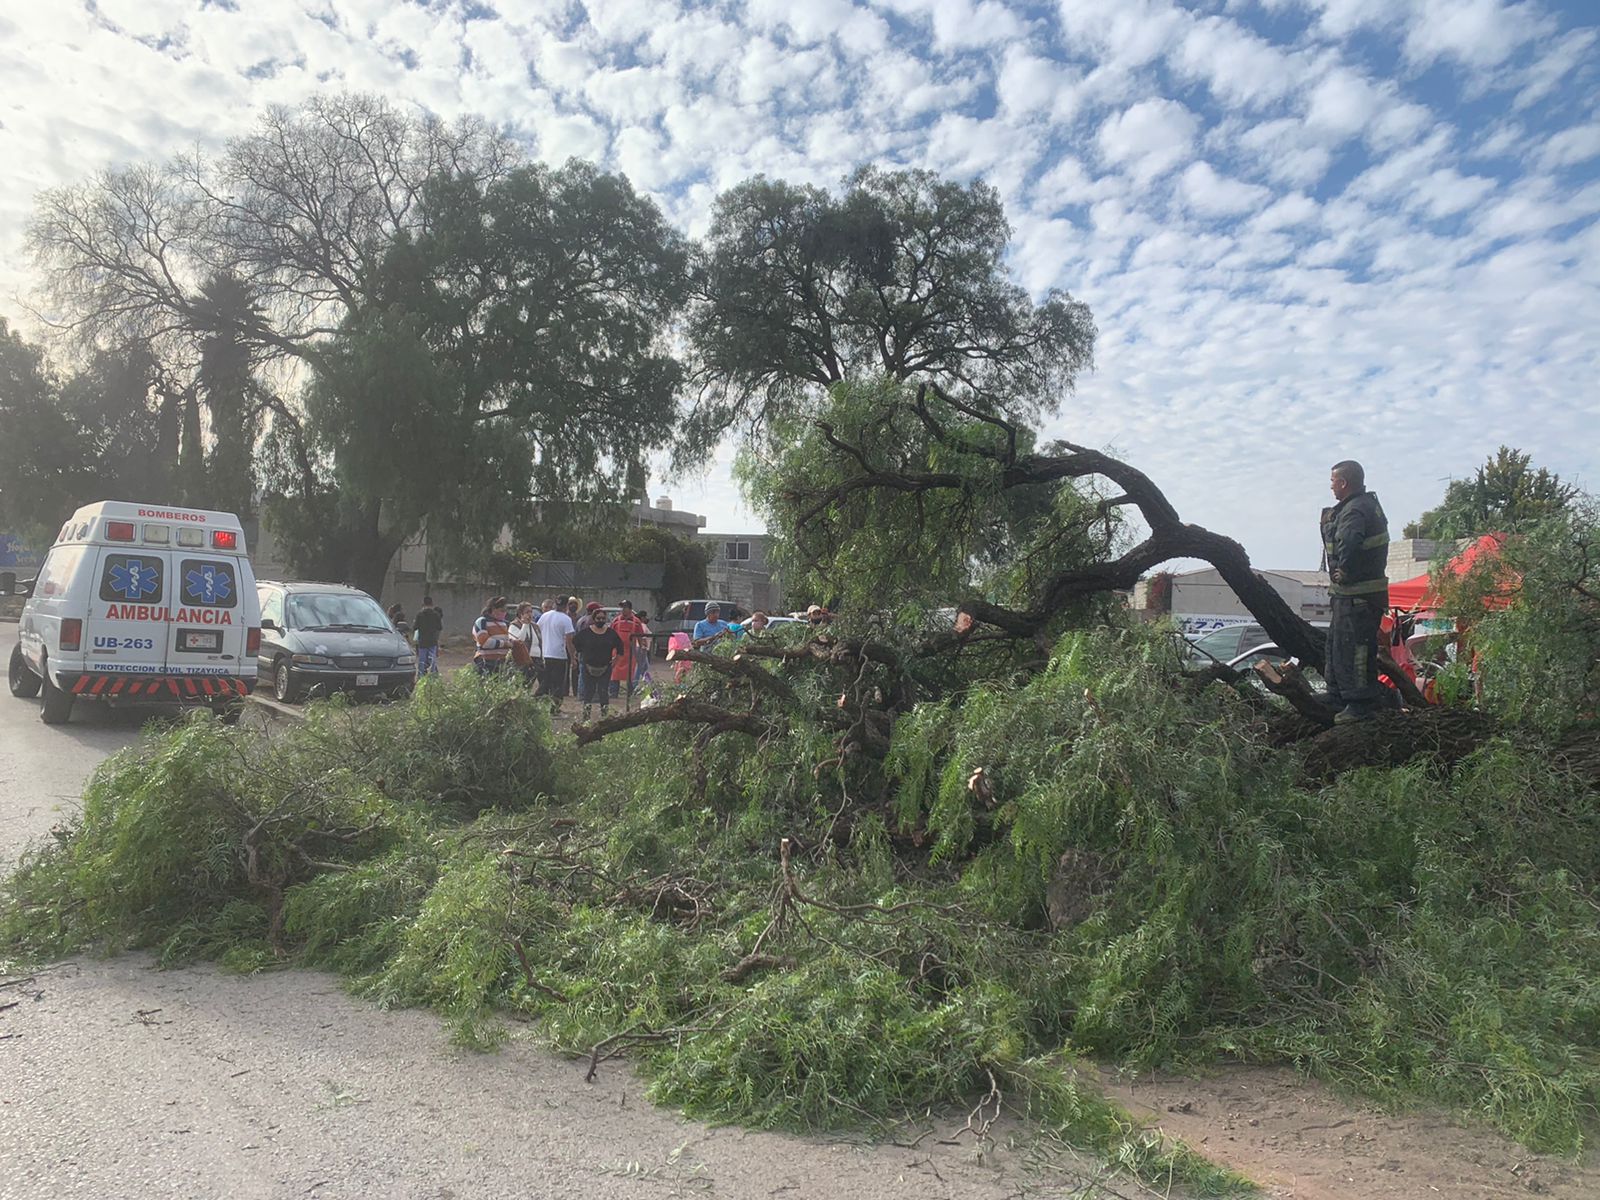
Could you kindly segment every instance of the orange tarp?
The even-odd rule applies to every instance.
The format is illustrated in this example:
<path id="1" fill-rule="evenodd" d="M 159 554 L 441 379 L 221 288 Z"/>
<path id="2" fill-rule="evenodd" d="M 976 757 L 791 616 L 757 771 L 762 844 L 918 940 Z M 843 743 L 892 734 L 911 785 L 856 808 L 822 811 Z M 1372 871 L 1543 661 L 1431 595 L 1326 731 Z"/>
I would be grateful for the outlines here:
<path id="1" fill-rule="evenodd" d="M 1434 609 L 1440 602 L 1440 597 L 1432 590 L 1430 573 L 1423 573 L 1413 578 L 1391 583 L 1389 587 L 1389 604 L 1391 608 L 1407 611 Z M 1446 568 L 1455 578 L 1464 575 L 1487 556 L 1497 556 L 1504 540 L 1503 534 L 1491 534 L 1480 537 L 1450 560 Z M 1508 608 L 1515 586 L 1514 580 L 1507 580 L 1499 593 L 1486 598 L 1486 608 Z"/>

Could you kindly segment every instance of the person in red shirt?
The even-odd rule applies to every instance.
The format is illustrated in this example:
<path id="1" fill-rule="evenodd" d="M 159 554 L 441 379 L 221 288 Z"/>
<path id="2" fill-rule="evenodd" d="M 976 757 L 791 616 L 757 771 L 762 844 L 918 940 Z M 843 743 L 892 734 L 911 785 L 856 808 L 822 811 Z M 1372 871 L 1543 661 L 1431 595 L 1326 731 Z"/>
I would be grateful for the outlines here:
<path id="1" fill-rule="evenodd" d="M 627 698 L 631 701 L 637 676 L 640 656 L 648 654 L 648 643 L 644 638 L 646 628 L 642 620 L 635 615 L 632 600 L 624 600 L 621 604 L 621 610 L 613 622 L 611 627 L 621 641 L 623 649 L 613 665 L 610 686 L 611 695 L 616 698 L 625 686 Z"/>

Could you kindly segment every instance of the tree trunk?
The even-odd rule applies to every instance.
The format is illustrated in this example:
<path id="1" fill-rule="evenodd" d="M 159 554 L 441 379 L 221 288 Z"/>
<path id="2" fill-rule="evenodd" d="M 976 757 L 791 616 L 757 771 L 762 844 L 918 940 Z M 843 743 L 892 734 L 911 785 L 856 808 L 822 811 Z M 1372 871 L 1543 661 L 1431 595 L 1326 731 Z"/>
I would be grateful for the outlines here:
<path id="1" fill-rule="evenodd" d="M 380 600 L 390 565 L 403 539 L 403 535 L 384 531 L 381 526 L 381 501 L 359 508 L 356 524 L 350 531 L 345 581 Z"/>

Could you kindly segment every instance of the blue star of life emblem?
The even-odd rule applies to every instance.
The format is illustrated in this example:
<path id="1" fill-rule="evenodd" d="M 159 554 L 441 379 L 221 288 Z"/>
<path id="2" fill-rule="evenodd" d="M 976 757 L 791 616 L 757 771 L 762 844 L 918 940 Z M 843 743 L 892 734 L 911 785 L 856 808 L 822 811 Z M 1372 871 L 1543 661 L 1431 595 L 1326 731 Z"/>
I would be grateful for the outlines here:
<path id="1" fill-rule="evenodd" d="M 143 596 L 155 594 L 159 588 L 159 573 L 156 565 L 133 557 L 113 565 L 110 574 L 111 587 L 128 601 L 139 601 Z"/>
<path id="2" fill-rule="evenodd" d="M 193 601 L 204 604 L 217 604 L 225 602 L 233 592 L 228 574 L 211 566 L 206 566 L 189 570 L 185 577 L 185 595 Z"/>

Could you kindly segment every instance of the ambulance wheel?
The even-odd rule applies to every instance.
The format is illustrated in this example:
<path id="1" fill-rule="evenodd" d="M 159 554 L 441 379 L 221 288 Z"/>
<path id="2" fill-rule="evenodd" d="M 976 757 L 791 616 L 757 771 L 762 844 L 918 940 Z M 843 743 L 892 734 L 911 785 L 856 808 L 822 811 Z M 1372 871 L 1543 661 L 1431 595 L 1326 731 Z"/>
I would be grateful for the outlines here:
<path id="1" fill-rule="evenodd" d="M 294 703 L 301 699 L 302 690 L 293 678 L 291 665 L 287 658 L 279 658 L 275 664 L 273 679 L 275 697 L 281 703 Z"/>
<path id="2" fill-rule="evenodd" d="M 13 648 L 8 667 L 8 682 L 11 694 L 15 697 L 29 699 L 37 695 L 40 689 L 41 681 L 28 665 L 22 654 L 21 647 L 18 645 Z"/>
<path id="3" fill-rule="evenodd" d="M 66 724 L 69 719 L 73 708 L 74 698 L 71 694 L 63 691 L 54 684 L 49 675 L 48 662 L 42 662 L 43 669 L 41 680 L 43 702 L 41 712 L 41 720 L 48 725 Z"/>

